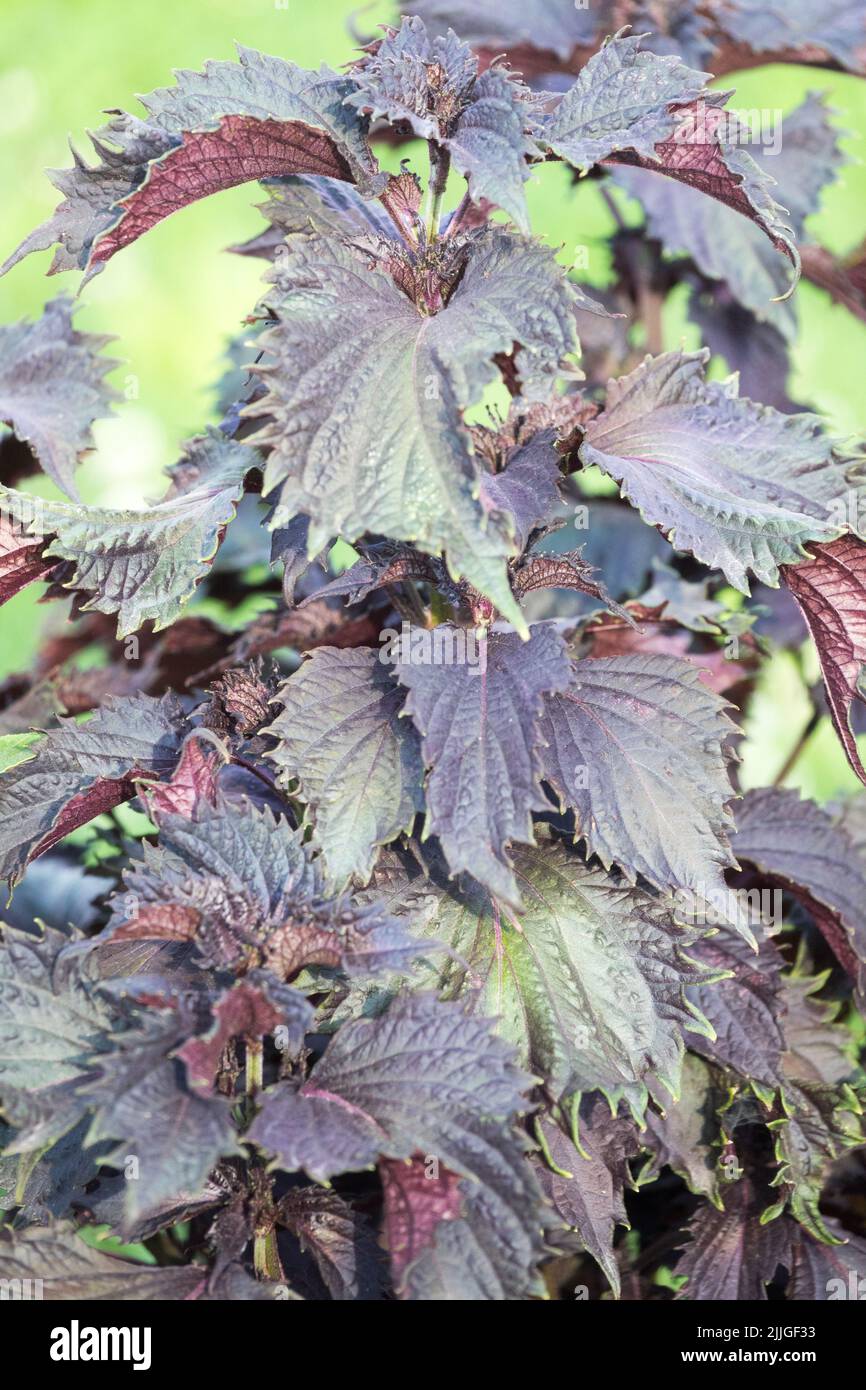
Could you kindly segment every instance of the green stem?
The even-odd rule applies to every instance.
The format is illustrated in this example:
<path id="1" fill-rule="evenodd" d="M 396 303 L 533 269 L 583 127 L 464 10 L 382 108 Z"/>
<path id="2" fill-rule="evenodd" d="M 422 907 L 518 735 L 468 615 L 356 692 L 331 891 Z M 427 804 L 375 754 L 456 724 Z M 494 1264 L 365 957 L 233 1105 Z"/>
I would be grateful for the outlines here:
<path id="1" fill-rule="evenodd" d="M 281 1282 L 283 1275 L 279 1258 L 275 1231 L 272 1226 L 267 1229 L 257 1230 L 254 1235 L 253 1255 L 256 1278 L 264 1281 Z M 255 1097 L 263 1090 L 263 1059 L 264 1047 L 262 1038 L 248 1036 L 245 1040 L 245 1090 L 250 1106 L 254 1103 Z"/>
<path id="2" fill-rule="evenodd" d="M 276 1231 L 272 1229 L 266 1232 L 256 1232 L 254 1238 L 254 1267 L 257 1278 L 263 1281 L 281 1283 L 284 1275 L 279 1258 L 277 1246 Z"/>
<path id="3" fill-rule="evenodd" d="M 248 1096 L 256 1096 L 263 1088 L 263 1040 L 259 1038 L 248 1038 L 246 1040 L 246 1061 L 245 1080 L 246 1092 Z"/>

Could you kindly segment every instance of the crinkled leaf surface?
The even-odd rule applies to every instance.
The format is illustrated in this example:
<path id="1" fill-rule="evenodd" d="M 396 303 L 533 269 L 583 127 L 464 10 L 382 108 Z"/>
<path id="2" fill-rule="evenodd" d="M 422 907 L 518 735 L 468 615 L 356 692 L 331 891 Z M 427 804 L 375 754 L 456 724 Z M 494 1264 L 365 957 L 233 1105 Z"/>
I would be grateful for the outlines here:
<path id="1" fill-rule="evenodd" d="M 833 1234 L 846 1243 L 830 1245 L 816 1240 L 800 1227 L 793 1230 L 790 1257 L 790 1280 L 786 1290 L 786 1298 L 798 1301 L 846 1300 L 852 1297 L 852 1288 L 859 1293 L 866 1278 L 866 1239 L 835 1229 L 834 1223 L 829 1223 Z"/>
<path id="2" fill-rule="evenodd" d="M 782 958 L 771 940 L 762 941 L 757 954 L 740 938 L 723 925 L 715 935 L 707 937 L 694 945 L 692 955 L 708 968 L 727 975 L 708 988 L 698 987 L 689 991 L 691 997 L 713 1026 L 716 1038 L 696 1037 L 690 1045 L 712 1060 L 768 1087 L 778 1086 L 782 1075 L 782 1055 L 785 1049 L 783 1018 L 785 1008 L 781 976 Z"/>
<path id="3" fill-rule="evenodd" d="M 833 723 L 852 768 L 861 781 L 866 782 L 866 772 L 859 754 L 851 722 L 852 707 L 856 699 L 866 704 L 866 696 L 861 688 L 861 677 L 866 659 L 866 544 L 856 536 L 845 535 L 830 543 L 813 547 L 808 560 L 783 570 L 783 578 L 802 610 L 817 649 Z"/>
<path id="4" fill-rule="evenodd" d="M 223 1050 L 232 1038 L 255 1039 L 282 1030 L 283 1051 L 293 1056 L 298 1055 L 313 1018 L 313 1008 L 302 994 L 262 971 L 254 971 L 223 992 L 213 1006 L 213 1021 L 207 1033 L 188 1039 L 176 1054 L 185 1062 L 189 1084 L 205 1093 L 210 1091 L 216 1079 Z"/>
<path id="5" fill-rule="evenodd" d="M 276 525 L 301 512 L 311 516 L 310 555 L 336 531 L 350 541 L 367 532 L 413 542 L 433 555 L 445 549 L 452 574 L 463 574 L 519 626 L 522 621 L 508 587 L 504 561 L 514 547 L 479 500 L 480 474 L 461 415 L 499 374 L 493 358 L 519 344 L 517 363 L 525 394 L 548 390 L 564 356 L 576 349 L 572 291 L 550 252 L 533 241 L 500 229 L 488 229 L 469 244 L 461 280 L 440 312 L 423 314 L 387 275 L 341 243 L 316 235 L 293 239 L 275 274 L 275 287 L 268 299 L 279 322 L 261 340 L 271 359 L 260 369 L 269 392 L 247 412 L 270 417 L 255 439 L 271 446 L 264 487 L 269 494 L 280 489 Z"/>
<path id="6" fill-rule="evenodd" d="M 721 1203 L 719 1192 L 720 1125 L 719 1112 L 727 1098 L 726 1090 L 703 1060 L 690 1051 L 684 1056 L 681 1087 L 676 1098 L 665 1104 L 663 1113 L 648 1107 L 646 1118 L 647 1130 L 644 1142 L 651 1155 L 652 1176 L 665 1165 L 684 1178 L 691 1192 L 707 1197 L 717 1208 Z M 690 1048 L 703 1039 L 689 1038 Z M 641 1171 L 641 1181 L 647 1181 L 647 1168 Z M 711 986 L 700 994 L 709 995 L 715 986 Z"/>
<path id="7" fill-rule="evenodd" d="M 486 1258 L 495 1255 L 494 1273 L 499 1286 L 475 1297 L 520 1297 L 535 1288 L 534 1267 L 540 1253 L 543 1218 L 538 1191 L 524 1153 L 524 1146 L 512 1130 L 513 1118 L 527 1107 L 520 1093 L 530 1081 L 513 1066 L 511 1049 L 492 1035 L 489 1021 L 468 1017 L 459 1006 L 439 1002 L 429 994 L 397 998 L 382 1017 L 344 1024 L 299 1091 L 286 1084 L 263 1095 L 262 1110 L 249 1130 L 251 1140 L 273 1154 L 281 1169 L 303 1169 L 320 1182 L 335 1173 L 370 1167 L 381 1156 L 403 1160 L 422 1153 L 461 1177 L 463 1201 L 481 1203 L 490 1229 Z M 445 1253 L 455 1264 L 454 1243 L 468 1240 L 461 1215 L 438 1226 L 435 1239 L 445 1241 Z"/>
<path id="8" fill-rule="evenodd" d="M 152 620 L 156 632 L 168 626 L 178 617 L 214 558 L 226 525 L 234 518 L 246 474 L 258 464 L 255 452 L 215 430 L 190 445 L 181 466 L 197 469 L 200 479 L 191 489 L 144 509 L 123 511 L 58 502 L 42 502 L 28 528 L 50 538 L 43 555 L 72 562 L 74 569 L 66 587 L 80 588 L 92 594 L 83 609 L 118 615 L 118 638 L 122 638 Z M 4 491 L 0 496 L 14 514 L 23 508 L 25 516 L 31 511 L 30 498 Z"/>
<path id="9" fill-rule="evenodd" d="M 624 1093 L 635 1110 L 641 1112 L 656 1075 L 674 1091 L 683 1049 L 682 1029 L 708 1029 L 708 1025 L 686 999 L 685 987 L 711 977 L 688 958 L 694 934 L 673 923 L 670 900 L 659 899 L 595 867 L 589 869 L 576 852 L 540 832 L 537 847 L 514 849 L 514 869 L 525 907 L 515 917 L 478 885 L 448 885 L 440 868 L 434 868 L 435 906 L 426 918 L 424 930 L 453 950 L 437 974 L 438 987 L 449 997 L 462 997 L 473 1011 L 499 1019 L 500 1033 L 518 1048 L 521 1063 L 543 1077 L 556 1096 L 601 1089 L 613 1097 Z"/>
<path id="10" fill-rule="evenodd" d="M 673 136 L 680 118 L 676 107 L 692 102 L 703 93 L 709 74 L 688 68 L 677 57 L 661 56 L 643 49 L 641 36 L 621 35 L 610 40 L 588 62 L 571 88 L 566 92 L 542 128 L 542 140 L 555 154 L 583 170 L 625 148 L 648 160 L 657 162 L 655 147 Z"/>
<path id="11" fill-rule="evenodd" d="M 663 174 L 701 192 L 756 223 L 777 250 L 786 253 L 799 273 L 799 258 L 784 208 L 774 199 L 772 180 L 736 139 L 736 121 L 724 107 L 728 94 L 707 90 L 708 74 L 687 68 L 678 58 L 641 49 L 641 37 L 617 34 L 590 58 L 575 82 L 539 128 L 538 140 L 557 156 L 584 170 L 597 162 L 623 163 Z"/>
<path id="12" fill-rule="evenodd" d="M 839 453 L 814 415 L 787 416 L 737 396 L 735 382 L 706 382 L 707 350 L 693 354 L 674 352 L 647 359 L 627 376 L 609 384 L 605 412 L 587 424 L 580 456 L 584 464 L 595 464 L 619 482 L 623 495 L 674 544 L 713 568 L 721 568 L 732 585 L 748 593 L 748 571 L 775 588 L 781 564 L 797 564 L 806 554 L 805 541 L 834 539 L 843 528 L 834 519 L 833 499 L 842 497 L 853 476 L 854 460 Z"/>
<path id="13" fill-rule="evenodd" d="M 394 227 L 378 200 L 371 201 L 363 198 L 352 185 L 325 175 L 300 175 L 282 179 L 269 180 L 266 185 L 269 197 L 266 203 L 257 206 L 269 223 L 269 229 L 234 249 L 239 254 L 260 256 L 271 260 L 287 235 L 309 231 L 312 225 L 319 232 L 343 238 L 373 234 L 385 238 L 393 237 Z M 244 361 L 249 361 L 254 354 L 247 351 Z"/>
<path id="14" fill-rule="evenodd" d="M 561 476 L 558 457 L 554 449 L 555 435 L 554 430 L 541 430 L 527 443 L 515 449 L 501 473 L 482 476 L 482 495 L 487 505 L 496 507 L 509 517 L 518 547 L 525 547 L 534 528 L 543 526 L 556 515 L 561 502 L 558 485 Z"/>
<path id="15" fill-rule="evenodd" d="M 112 1011 L 83 976 L 78 966 L 80 958 L 70 947 L 70 936 L 49 928 L 41 935 L 4 926 L 0 950 L 0 1103 L 9 1122 L 21 1130 L 14 1149 L 25 1153 L 61 1136 L 80 1118 L 84 1105 L 78 1088 L 92 1068 L 94 1055 L 106 1049 L 112 1022 Z"/>
<path id="16" fill-rule="evenodd" d="M 105 1061 L 103 1078 L 92 1088 L 91 1099 L 96 1108 L 87 1142 L 119 1141 L 108 1161 L 132 1175 L 127 1184 L 124 1206 L 124 1223 L 134 1223 L 176 1199 L 180 1193 L 196 1196 L 204 1190 L 210 1172 L 220 1158 L 240 1152 L 228 1099 L 184 1086 L 181 1065 L 169 1059 L 152 1057 L 148 1050 L 139 1068 L 135 1057 L 115 1075 L 113 1055 Z"/>
<path id="17" fill-rule="evenodd" d="M 29 444 L 45 472 L 62 490 L 75 497 L 74 471 L 81 454 L 94 446 L 92 426 L 95 419 L 108 415 L 119 394 L 107 385 L 104 377 L 118 363 L 99 354 L 110 337 L 77 332 L 72 325 L 73 301 L 64 297 L 50 302 L 36 322 L 21 322 L 0 327 L 0 420 L 12 427 L 17 438 Z"/>
<path id="18" fill-rule="evenodd" d="M 503 1220 L 498 1196 L 419 1156 L 407 1162 L 389 1159 L 380 1161 L 379 1170 L 383 1185 L 385 1237 L 389 1251 L 394 1282 L 401 1297 L 419 1301 L 515 1301 L 542 1290 L 540 1285 L 526 1283 L 526 1229 L 515 1220 Z M 526 1163 L 516 1149 L 513 1156 L 517 1182 Z M 528 1224 L 533 1221 L 528 1206 L 524 1208 Z M 543 1219 L 539 1213 L 534 1219 L 540 1225 Z"/>
<path id="19" fill-rule="evenodd" d="M 363 1214 L 332 1190 L 310 1186 L 291 1190 L 279 1202 L 279 1220 L 298 1240 L 302 1250 L 310 1253 L 332 1298 L 337 1301 L 378 1299 L 383 1291 L 383 1254 L 377 1243 L 375 1231 Z"/>
<path id="20" fill-rule="evenodd" d="M 35 756 L 11 769 L 0 778 L 0 877 L 18 878 L 28 860 L 43 852 L 78 826 L 135 795 L 134 777 L 158 777 L 171 773 L 179 753 L 183 719 L 179 703 L 172 695 L 158 699 L 140 695 L 119 698 L 109 697 L 89 720 L 62 719 L 36 747 Z"/>
<path id="21" fill-rule="evenodd" d="M 394 668 L 398 679 L 409 691 L 405 711 L 422 734 L 422 756 L 428 768 L 426 833 L 438 835 L 452 874 L 467 870 L 505 900 L 517 905 L 521 896 L 509 861 L 508 844 L 512 841 L 533 842 L 531 812 L 545 809 L 539 781 L 541 769 L 539 721 L 544 693 L 566 688 L 571 674 L 563 640 L 551 627 L 536 625 L 525 645 L 515 633 L 497 632 L 480 641 L 479 661 L 451 665 L 401 660 Z"/>
<path id="22" fill-rule="evenodd" d="M 529 227 L 523 184 L 529 175 L 526 159 L 538 152 L 526 129 L 532 121 L 529 92 L 515 76 L 502 66 L 492 66 L 479 76 L 477 60 L 468 46 L 452 32 L 431 38 L 421 17 L 404 18 L 398 30 L 387 30 L 383 39 L 369 47 L 351 71 L 358 89 L 349 96 L 348 103 L 372 117 L 407 124 L 416 135 L 437 141 L 447 150 L 455 167 L 468 178 L 470 196 L 478 204 L 483 198 L 503 208 L 525 232 Z"/>
<path id="23" fill-rule="evenodd" d="M 0 605 L 5 603 L 29 583 L 46 577 L 54 567 L 53 563 L 44 559 L 42 539 L 28 536 L 26 526 L 11 515 L 8 508 L 4 507 L 0 511 Z M 35 499 L 31 499 L 31 515 L 37 515 Z"/>
<path id="24" fill-rule="evenodd" d="M 3 266 L 4 271 L 30 252 L 57 245 L 51 272 L 77 268 L 91 272 L 171 213 L 208 194 L 255 179 L 300 173 L 321 174 L 358 183 L 369 194 L 384 184 L 365 139 L 363 122 L 345 102 L 352 83 L 326 67 L 312 73 L 284 60 L 238 46 L 239 61 L 210 61 L 200 73 L 182 69 L 174 87 L 160 89 L 141 99 L 148 115 L 142 120 L 119 112 L 92 137 L 98 163 L 91 167 L 76 153 L 73 169 L 52 172 L 54 184 L 65 197 L 52 218 L 31 234 Z"/>
<path id="25" fill-rule="evenodd" d="M 379 847 L 411 827 L 416 813 L 423 809 L 423 773 L 418 736 L 410 720 L 398 718 L 405 696 L 378 651 L 363 647 L 347 650 L 321 646 L 280 689 L 277 697 L 284 707 L 267 731 L 278 741 L 271 755 L 286 785 L 298 781 L 302 797 L 310 809 L 316 843 L 321 849 L 330 879 L 340 887 L 353 877 L 368 882 Z"/>
<path id="26" fill-rule="evenodd" d="M 125 873 L 126 891 L 117 896 L 115 914 L 109 926 L 112 942 L 151 940 L 194 942 L 199 957 L 206 963 L 243 972 L 262 964 L 286 980 L 307 965 L 339 966 L 361 976 L 406 968 L 420 948 L 405 926 L 372 904 L 360 907 L 327 894 L 318 862 L 312 859 L 302 831 L 293 831 L 284 818 L 276 819 L 269 810 L 222 803 L 213 808 L 203 805 L 195 823 L 173 814 L 162 817 L 157 847 L 145 843 L 143 863 Z"/>
<path id="27" fill-rule="evenodd" d="M 787 1088 L 783 1096 L 784 1114 L 769 1124 L 776 1136 L 776 1155 L 781 1165 L 772 1186 L 778 1187 L 797 1221 L 817 1239 L 831 1241 L 836 1239 L 826 1225 L 819 1207 L 823 1187 L 831 1165 L 845 1150 L 863 1142 L 862 1106 L 856 1093 L 849 1086 L 835 1087 L 812 1083 L 798 1083 Z"/>
<path id="28" fill-rule="evenodd" d="M 682 890 L 697 906 L 725 890 L 721 871 L 734 862 L 726 838 L 734 823 L 725 807 L 733 795 L 722 745 L 731 727 L 723 702 L 705 685 L 698 670 L 688 662 L 657 654 L 637 653 L 575 662 L 567 690 L 546 696 L 541 726 L 543 775 L 561 805 L 575 810 L 575 833 L 607 868 L 616 863 L 633 881 L 638 873 L 657 887 Z"/>
<path id="29" fill-rule="evenodd" d="M 816 997 L 826 981 L 826 975 L 811 977 L 796 971 L 784 979 L 784 1025 L 785 1053 L 782 1060 L 785 1076 L 797 1082 L 813 1082 L 834 1085 L 851 1075 L 853 1068 L 851 1054 L 851 1035 L 844 1023 L 837 1021 L 841 1001 Z"/>

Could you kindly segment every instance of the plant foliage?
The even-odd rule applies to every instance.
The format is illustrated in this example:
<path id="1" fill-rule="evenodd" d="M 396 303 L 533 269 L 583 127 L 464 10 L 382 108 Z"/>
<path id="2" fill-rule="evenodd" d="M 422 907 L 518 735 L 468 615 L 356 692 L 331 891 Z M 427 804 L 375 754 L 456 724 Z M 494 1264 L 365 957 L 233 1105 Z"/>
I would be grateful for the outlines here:
<path id="1" fill-rule="evenodd" d="M 113 399 L 103 339 L 74 330 L 72 302 L 56 298 L 37 321 L 0 328 L 0 601 L 39 581 L 70 621 L 0 693 L 0 873 L 15 891 L 0 913 L 0 1277 L 43 1279 L 47 1298 L 523 1300 L 574 1295 L 694 1299 L 832 1298 L 833 1281 L 866 1272 L 863 1207 L 844 1201 L 845 1164 L 863 1174 L 863 993 L 866 982 L 866 823 L 862 798 L 823 808 L 788 787 L 743 788 L 736 753 L 762 671 L 775 650 L 813 639 L 823 677 L 814 720 L 828 712 L 857 778 L 866 639 L 864 458 L 786 396 L 800 269 L 863 318 L 863 270 L 809 244 L 806 220 L 842 163 L 830 111 L 814 96 L 786 118 L 778 151 L 768 152 L 709 78 L 741 66 L 787 60 L 863 72 L 866 38 L 860 4 L 600 4 L 584 10 L 568 0 L 418 0 L 338 74 L 243 49 L 143 98 L 144 117 L 118 112 L 91 138 L 95 155 L 51 176 L 63 200 L 8 261 L 54 246 L 52 269 L 94 274 L 159 221 L 192 201 L 242 181 L 264 181 L 266 230 L 238 251 L 267 261 L 266 283 L 215 425 L 187 444 L 161 499 L 133 511 L 81 504 L 74 471 Z M 621 224 L 613 240 L 616 285 L 597 300 L 530 229 L 526 185 L 548 161 L 644 202 L 646 229 Z M 684 285 L 707 349 L 664 351 L 652 319 L 669 289 Z M 103 1223 L 156 1264 L 105 1253 L 77 1233 Z M 427 142 L 426 187 L 414 143 L 396 175 L 380 168 L 381 142 Z M 711 348 L 741 379 L 710 368 Z"/>

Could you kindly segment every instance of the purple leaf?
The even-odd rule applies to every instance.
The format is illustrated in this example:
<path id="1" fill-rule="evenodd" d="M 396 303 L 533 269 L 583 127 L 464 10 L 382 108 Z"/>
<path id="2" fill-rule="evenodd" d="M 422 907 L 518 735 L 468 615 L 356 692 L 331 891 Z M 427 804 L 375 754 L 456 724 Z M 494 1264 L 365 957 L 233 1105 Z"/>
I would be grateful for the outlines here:
<path id="1" fill-rule="evenodd" d="M 493 65 L 479 76 L 477 61 L 468 46 L 451 33 L 430 39 L 423 21 L 417 17 L 404 18 L 398 29 L 386 28 L 385 37 L 370 45 L 350 71 L 357 88 L 346 101 L 375 120 L 382 116 L 392 124 L 406 124 L 416 136 L 435 141 L 448 152 L 455 167 L 468 179 L 470 196 L 476 204 L 485 200 L 502 207 L 524 232 L 530 228 L 522 184 L 530 176 L 527 160 L 537 154 L 537 148 L 527 132 L 534 115 L 530 91 L 505 68 Z"/>
<path id="2" fill-rule="evenodd" d="M 394 665 L 397 678 L 409 691 L 405 709 L 422 735 L 422 756 L 428 768 L 426 833 L 439 836 L 452 875 L 466 870 L 502 898 L 516 906 L 521 898 L 509 857 L 509 842 L 533 843 L 531 812 L 545 808 L 540 788 L 542 738 L 539 729 L 543 694 L 567 688 L 571 674 L 563 640 L 549 626 L 537 625 L 526 645 L 514 633 L 496 632 L 481 640 L 477 661 L 443 665 L 435 664 L 435 649 L 431 647 L 431 660 L 414 661 L 412 649 Z M 456 639 L 457 631 L 442 625 L 434 633 Z"/>
<path id="3" fill-rule="evenodd" d="M 612 1100 L 624 1097 L 635 1115 L 643 1116 L 649 1094 L 676 1093 L 683 1052 L 683 1031 L 710 1032 L 710 1026 L 686 995 L 686 987 L 711 982 L 715 975 L 690 959 L 696 934 L 674 922 L 671 903 L 586 863 L 541 827 L 538 846 L 514 850 L 514 871 L 525 906 L 515 915 L 476 883 L 448 884 L 443 865 L 432 865 L 430 887 L 434 904 L 425 906 L 424 934 L 451 948 L 443 965 L 426 977 L 448 998 L 460 998 L 475 1012 L 498 1017 L 500 1033 L 517 1048 L 521 1064 L 542 1077 L 554 1098 L 602 1089 Z"/>
<path id="4" fill-rule="evenodd" d="M 457 285 L 425 272 L 420 305 L 358 250 L 317 234 L 292 239 L 274 274 L 275 285 L 267 300 L 278 322 L 260 340 L 269 358 L 259 369 L 269 392 L 244 413 L 266 418 L 254 441 L 270 448 L 264 490 L 279 497 L 273 525 L 280 526 L 300 512 L 311 517 L 307 554 L 315 554 L 335 531 L 351 542 L 368 533 L 412 543 L 431 555 L 446 550 L 451 576 L 465 575 L 515 626 L 526 629 L 507 582 L 505 562 L 515 545 L 479 500 L 480 474 L 462 414 L 500 374 L 496 358 L 519 344 L 516 363 L 527 397 L 546 395 L 566 356 L 577 349 L 572 289 L 549 249 L 503 228 L 488 228 L 465 246 L 451 244 L 446 256 Z M 435 313 L 428 303 L 432 278 Z M 305 370 L 299 377 L 296 361 L 304 360 Z M 335 396 L 335 374 L 343 382 Z"/>
<path id="5" fill-rule="evenodd" d="M 512 1129 L 513 1118 L 527 1107 L 520 1093 L 530 1081 L 513 1067 L 510 1050 L 491 1035 L 489 1021 L 469 1019 L 458 1006 L 439 1003 L 432 996 L 416 995 L 395 1000 L 383 1017 L 347 1023 L 339 1031 L 299 1091 L 285 1085 L 266 1093 L 248 1136 L 289 1172 L 302 1169 L 321 1182 L 336 1173 L 367 1168 L 379 1158 L 407 1159 L 418 1153 L 425 1155 L 440 1179 L 430 1192 L 441 1218 L 430 1243 L 429 1227 L 403 1276 L 426 1298 L 447 1298 L 455 1276 L 473 1285 L 464 1296 L 476 1299 L 519 1298 L 538 1289 L 533 1270 L 542 1250 L 540 1234 L 544 1221 L 538 1192 L 520 1140 Z M 461 1215 L 454 1214 L 452 1200 L 441 1202 L 443 1168 L 461 1177 Z M 462 1253 L 455 1258 L 455 1242 Z"/>
<path id="6" fill-rule="evenodd" d="M 638 1153 L 640 1146 L 636 1124 L 630 1117 L 612 1116 L 606 1102 L 600 1098 L 592 1098 L 584 1102 L 579 1134 L 580 1148 L 549 1116 L 538 1122 L 545 1161 L 539 1160 L 536 1171 L 543 1191 L 564 1223 L 575 1231 L 583 1245 L 599 1263 L 615 1295 L 620 1293 L 620 1274 L 613 1247 L 615 1226 L 629 1224 L 624 1202 L 624 1187 L 633 1185 L 627 1162 Z"/>
<path id="7" fill-rule="evenodd" d="M 336 1301 L 368 1300 L 381 1298 L 383 1255 L 376 1241 L 376 1233 L 363 1214 L 333 1191 L 311 1186 L 290 1191 L 279 1201 L 278 1221 L 297 1238 L 303 1251 L 311 1254 L 331 1297 Z"/>
<path id="8" fill-rule="evenodd" d="M 777 1087 L 782 1077 L 782 1055 L 786 1046 L 783 1019 L 785 1011 L 781 973 L 783 958 L 771 940 L 763 940 L 757 954 L 727 928 L 722 927 L 717 934 L 703 939 L 693 947 L 693 956 L 709 969 L 729 974 L 709 987 L 697 987 L 689 995 L 712 1025 L 716 1038 L 696 1037 L 692 1044 L 695 1050 L 719 1064 L 771 1088 Z"/>
<path id="9" fill-rule="evenodd" d="M 768 1204 L 766 1192 L 745 1177 L 724 1187 L 722 1211 L 706 1203 L 699 1208 L 689 1227 L 690 1240 L 676 1265 L 675 1274 L 687 1277 L 687 1283 L 676 1297 L 681 1300 L 714 1301 L 767 1300 L 766 1285 L 774 1280 L 780 1265 L 786 1265 L 790 1237 L 788 1224 L 779 1219 L 763 1225 L 761 1218 Z"/>
<path id="10" fill-rule="evenodd" d="M 146 1265 L 108 1255 L 88 1244 L 69 1226 L 62 1224 L 19 1231 L 5 1229 L 0 1236 L 0 1276 L 4 1281 L 39 1280 L 43 1298 L 49 1301 L 183 1301 L 195 1298 L 204 1291 L 207 1271 L 198 1265 L 182 1265 L 169 1268 Z"/>
<path id="11" fill-rule="evenodd" d="M 188 1081 L 193 1088 L 210 1093 L 216 1080 L 221 1056 L 225 1047 L 231 1039 L 240 1037 L 253 1040 L 273 1033 L 279 1028 L 285 1030 L 285 1051 L 297 1055 L 312 1021 L 314 1010 L 301 993 L 284 986 L 264 972 L 256 972 L 255 976 L 240 980 L 222 994 L 213 1007 L 213 1024 L 207 1033 L 187 1040 L 177 1054 L 186 1065 Z"/>
<path id="12" fill-rule="evenodd" d="M 736 141 L 736 119 L 723 108 L 729 94 L 706 89 L 709 74 L 686 68 L 678 58 L 641 50 L 641 37 L 618 34 L 609 40 L 591 57 L 573 85 L 539 127 L 538 138 L 553 154 L 584 170 L 598 163 L 626 164 L 658 172 L 701 191 L 757 223 L 777 249 L 787 255 L 799 275 L 799 255 L 783 209 L 772 196 L 773 181 Z"/>
<path id="13" fill-rule="evenodd" d="M 787 416 L 736 395 L 736 382 L 706 382 L 707 350 L 693 354 L 674 352 L 647 359 L 627 376 L 609 384 L 605 412 L 588 422 L 580 456 L 584 465 L 595 464 L 619 482 L 624 497 L 639 509 L 644 520 L 658 527 L 678 549 L 688 551 L 711 568 L 721 568 L 732 585 L 748 593 L 747 571 L 775 587 L 782 564 L 796 564 L 805 555 L 804 542 L 833 540 L 842 529 L 836 519 L 837 505 L 860 471 L 853 457 L 842 454 L 824 433 L 819 418 L 808 415 Z"/>

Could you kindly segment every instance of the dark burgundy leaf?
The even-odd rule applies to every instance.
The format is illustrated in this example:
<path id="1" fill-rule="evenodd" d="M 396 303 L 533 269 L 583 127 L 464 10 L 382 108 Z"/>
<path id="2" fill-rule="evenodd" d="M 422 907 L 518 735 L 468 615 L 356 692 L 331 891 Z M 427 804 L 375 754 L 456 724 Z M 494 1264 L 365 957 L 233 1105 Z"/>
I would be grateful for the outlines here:
<path id="1" fill-rule="evenodd" d="M 852 707 L 855 700 L 866 702 L 860 683 L 866 656 L 866 543 L 852 535 L 844 535 L 832 543 L 811 547 L 811 557 L 800 564 L 785 566 L 781 576 L 799 604 L 817 648 L 833 723 L 854 773 L 866 784 L 866 772 L 859 754 L 851 722 Z"/>
<path id="2" fill-rule="evenodd" d="M 142 695 L 125 698 L 111 698 L 85 723 L 63 718 L 34 748 L 34 757 L 8 771 L 0 782 L 0 876 L 17 880 L 28 860 L 40 855 L 77 827 L 135 795 L 136 779 L 157 778 L 172 773 L 178 758 L 183 722 L 180 706 L 173 696 L 158 700 Z"/>

